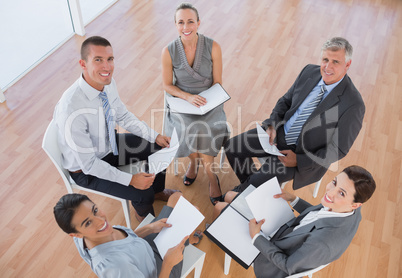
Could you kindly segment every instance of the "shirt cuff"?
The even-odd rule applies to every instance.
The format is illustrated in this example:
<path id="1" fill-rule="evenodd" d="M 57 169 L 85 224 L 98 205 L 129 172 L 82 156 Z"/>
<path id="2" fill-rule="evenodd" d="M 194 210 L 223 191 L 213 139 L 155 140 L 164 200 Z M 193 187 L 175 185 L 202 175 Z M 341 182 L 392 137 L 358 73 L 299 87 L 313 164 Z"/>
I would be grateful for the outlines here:
<path id="1" fill-rule="evenodd" d="M 290 203 L 290 206 L 294 207 L 300 199 L 297 195 L 296 198 L 296 199 Z"/>
<path id="2" fill-rule="evenodd" d="M 159 134 L 159 133 L 152 129 L 150 129 L 150 132 L 148 140 L 151 143 L 155 143 L 156 139 Z"/>
<path id="3" fill-rule="evenodd" d="M 257 237 L 262 236 L 264 236 L 262 232 L 260 232 L 256 234 L 252 239 L 252 243 L 254 246 L 254 243 L 257 238 Z"/>
<path id="4" fill-rule="evenodd" d="M 119 183 L 126 186 L 129 186 L 133 175 L 122 171 L 121 170 L 122 174 L 119 180 Z"/>

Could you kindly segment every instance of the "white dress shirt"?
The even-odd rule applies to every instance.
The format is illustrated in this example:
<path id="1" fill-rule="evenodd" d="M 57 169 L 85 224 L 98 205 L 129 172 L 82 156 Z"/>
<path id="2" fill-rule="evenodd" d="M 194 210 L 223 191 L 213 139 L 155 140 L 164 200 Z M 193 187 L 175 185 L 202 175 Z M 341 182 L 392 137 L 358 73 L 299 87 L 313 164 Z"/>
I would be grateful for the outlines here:
<path id="1" fill-rule="evenodd" d="M 105 116 L 102 105 L 102 101 L 99 95 L 100 92 L 92 87 L 81 77 L 69 88 L 65 92 L 56 106 L 54 114 L 54 119 L 59 129 L 59 135 L 58 139 L 60 148 L 62 153 L 62 164 L 64 168 L 70 171 L 82 170 L 84 174 L 95 176 L 99 178 L 119 183 L 128 186 L 131 180 L 132 175 L 119 170 L 101 159 L 111 152 L 111 147 L 108 137 Z M 158 133 L 152 129 L 145 123 L 141 121 L 133 114 L 129 112 L 119 97 L 115 81 L 113 78 L 111 84 L 105 86 L 104 91 L 107 95 L 111 109 L 111 113 L 115 116 L 115 122 L 129 132 L 153 143 L 158 135 Z"/>

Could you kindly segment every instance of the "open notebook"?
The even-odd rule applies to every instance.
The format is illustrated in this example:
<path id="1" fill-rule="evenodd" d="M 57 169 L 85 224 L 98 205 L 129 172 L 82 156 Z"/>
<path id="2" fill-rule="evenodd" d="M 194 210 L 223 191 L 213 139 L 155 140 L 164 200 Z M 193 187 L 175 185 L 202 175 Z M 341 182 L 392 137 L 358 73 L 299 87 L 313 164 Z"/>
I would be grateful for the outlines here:
<path id="1" fill-rule="evenodd" d="M 229 100 L 230 97 L 220 84 L 216 83 L 208 89 L 200 93 L 199 95 L 207 99 L 207 103 L 199 108 L 195 106 L 183 99 L 166 94 L 166 100 L 168 104 L 171 111 L 177 113 L 203 115 L 210 111 L 221 104 Z"/>
<path id="2" fill-rule="evenodd" d="M 239 195 L 235 199 L 230 205 L 226 207 L 213 223 L 203 233 L 215 243 L 231 257 L 246 269 L 251 265 L 260 252 L 252 243 L 251 237 L 249 233 L 249 220 L 254 218 L 258 221 L 262 219 L 266 219 L 261 231 L 267 236 L 274 232 L 280 227 L 294 217 L 293 211 L 285 200 L 272 198 L 274 194 L 282 193 L 276 177 L 255 188 L 251 185 Z"/>

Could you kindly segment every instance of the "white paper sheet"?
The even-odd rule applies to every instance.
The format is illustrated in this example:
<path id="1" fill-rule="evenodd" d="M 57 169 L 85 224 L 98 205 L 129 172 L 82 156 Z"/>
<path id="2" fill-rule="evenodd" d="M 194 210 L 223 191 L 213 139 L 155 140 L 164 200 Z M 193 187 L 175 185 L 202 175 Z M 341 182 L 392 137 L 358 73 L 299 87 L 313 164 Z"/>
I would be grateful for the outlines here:
<path id="1" fill-rule="evenodd" d="M 179 145 L 178 137 L 175 127 L 174 129 L 171 138 L 170 144 L 169 148 L 164 148 L 153 154 L 148 157 L 148 164 L 149 168 L 148 172 L 152 174 L 156 174 L 166 169 L 170 164 L 176 155 Z"/>
<path id="2" fill-rule="evenodd" d="M 257 133 L 258 135 L 259 141 L 261 145 L 265 152 L 270 154 L 280 156 L 284 156 L 283 154 L 279 152 L 279 151 L 275 145 L 271 145 L 269 142 L 270 137 L 264 129 L 256 122 Z"/>
<path id="3" fill-rule="evenodd" d="M 246 264 L 250 265 L 259 253 L 259 250 L 251 243 L 252 239 L 249 233 L 249 221 L 243 217 L 231 207 L 229 206 L 211 225 L 207 230 L 210 234 L 235 255 Z"/>
<path id="4" fill-rule="evenodd" d="M 185 100 L 180 98 L 167 95 L 166 96 L 166 100 L 169 105 L 170 109 L 174 112 L 187 114 L 191 114 L 202 115 L 202 113 L 201 109 L 191 104 Z"/>
<path id="5" fill-rule="evenodd" d="M 230 99 L 229 95 L 227 94 L 219 83 L 217 83 L 208 89 L 200 93 L 199 95 L 205 98 L 206 98 L 207 102 L 205 105 L 200 107 L 200 108 L 203 113 L 204 114 L 216 107 L 227 100 Z"/>
<path id="6" fill-rule="evenodd" d="M 277 229 L 294 217 L 295 217 L 293 211 L 285 200 L 281 198 L 275 199 L 273 196 L 281 193 L 281 189 L 278 181 L 276 177 L 275 177 L 261 185 L 252 192 L 246 196 L 246 200 L 257 222 L 265 218 L 265 222 L 261 228 L 263 233 L 268 236 Z"/>
<path id="7" fill-rule="evenodd" d="M 170 109 L 174 112 L 199 115 L 203 115 L 219 105 L 230 99 L 230 97 L 218 82 L 215 85 L 204 91 L 199 94 L 199 95 L 207 99 L 207 103 L 203 106 L 197 107 L 182 99 L 168 95 L 166 97 L 166 101 L 168 102 Z"/>
<path id="8" fill-rule="evenodd" d="M 229 205 L 232 207 L 241 214 L 249 220 L 253 219 L 254 217 L 252 212 L 249 207 L 245 198 L 248 194 L 250 194 L 254 189 L 255 191 L 255 187 L 251 185 L 250 185 L 242 192 L 241 192 L 239 196 L 235 198 L 231 204 Z"/>
<path id="9" fill-rule="evenodd" d="M 184 237 L 191 234 L 203 220 L 205 218 L 196 207 L 195 207 L 183 197 L 180 198 L 166 222 L 173 225 L 169 228 L 163 228 L 161 232 L 155 237 L 154 241 L 161 256 L 163 258 L 168 250 L 169 249 L 179 244 Z"/>

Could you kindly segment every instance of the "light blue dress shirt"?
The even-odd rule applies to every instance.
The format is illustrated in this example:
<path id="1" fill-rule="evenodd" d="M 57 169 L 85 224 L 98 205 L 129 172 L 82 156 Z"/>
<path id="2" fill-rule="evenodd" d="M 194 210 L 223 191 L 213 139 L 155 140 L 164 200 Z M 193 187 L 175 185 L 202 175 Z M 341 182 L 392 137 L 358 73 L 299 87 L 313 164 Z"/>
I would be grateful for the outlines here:
<path id="1" fill-rule="evenodd" d="M 146 278 L 153 278 L 157 277 L 157 267 L 153 251 L 148 242 L 136 235 L 132 230 L 122 226 L 112 226 L 127 233 L 127 237 L 123 239 L 109 242 L 99 245 L 91 249 L 90 250 L 84 247 L 83 238 L 74 238 L 74 241 L 81 256 L 91 267 L 94 272 L 98 277 L 105 278 L 123 278 L 127 277 Z"/>
<path id="2" fill-rule="evenodd" d="M 70 171 L 82 170 L 87 175 L 91 175 L 103 179 L 129 186 L 132 176 L 131 174 L 121 171 L 101 159 L 112 151 L 108 137 L 104 112 L 101 98 L 99 96 L 99 91 L 89 85 L 82 76 L 68 89 L 65 92 L 56 106 L 53 117 L 59 129 L 58 143 L 62 154 L 62 164 L 64 168 Z M 117 124 L 133 134 L 153 143 L 155 142 L 158 133 L 152 129 L 144 122 L 138 119 L 133 113 L 129 112 L 121 100 L 119 96 L 115 80 L 113 78 L 111 84 L 104 86 L 104 91 L 107 95 L 110 107 L 114 114 Z"/>
<path id="3" fill-rule="evenodd" d="M 328 91 L 324 93 L 323 97 L 323 101 L 329 94 L 343 79 L 343 78 L 334 84 L 328 85 L 325 84 L 322 78 L 321 79 L 306 98 L 298 108 L 291 118 L 285 123 L 284 127 L 285 135 L 286 135 L 293 124 L 299 115 L 303 110 L 311 101 L 317 97 L 321 90 L 321 84 L 322 86 L 323 84 L 326 89 Z"/>

